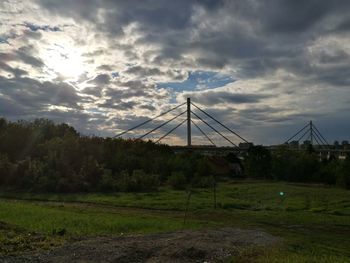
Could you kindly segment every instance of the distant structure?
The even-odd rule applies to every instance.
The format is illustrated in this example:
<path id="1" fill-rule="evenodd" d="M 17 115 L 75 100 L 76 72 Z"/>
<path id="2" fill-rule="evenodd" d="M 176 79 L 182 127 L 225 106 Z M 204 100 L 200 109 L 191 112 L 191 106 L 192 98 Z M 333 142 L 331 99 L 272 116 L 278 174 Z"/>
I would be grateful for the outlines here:
<path id="1" fill-rule="evenodd" d="M 320 146 L 328 146 L 329 144 L 322 134 L 319 131 L 312 121 L 310 120 L 308 124 L 307 124 L 301 129 L 286 141 L 285 144 L 288 144 L 294 146 L 299 146 L 300 142 L 303 138 L 306 138 L 303 143 L 305 145 L 314 145 L 315 143 Z M 292 139 L 298 138 L 299 135 L 299 139 L 294 140 Z M 292 141 L 291 142 L 291 143 L 288 142 Z"/>
<path id="2" fill-rule="evenodd" d="M 329 144 L 328 142 L 311 120 L 309 123 L 307 124 L 285 142 L 285 145 L 288 145 L 289 149 L 294 150 L 303 150 L 308 149 L 311 145 L 313 150 L 319 153 L 321 159 L 328 159 L 332 156 L 336 156 L 340 159 L 345 159 L 350 152 L 350 148 L 347 141 L 343 141 L 341 146 L 338 141 L 334 141 L 334 145 Z M 300 142 L 302 139 L 304 143 L 300 144 Z"/>
<path id="3" fill-rule="evenodd" d="M 118 134 L 113 137 L 119 137 L 129 132 L 141 127 L 150 122 L 158 118 L 176 110 L 181 107 L 185 105 L 187 106 L 185 111 L 183 111 L 172 118 L 151 130 L 142 135 L 137 139 L 142 139 L 151 133 L 170 123 L 182 115 L 186 114 L 186 119 L 181 122 L 157 140 L 155 142 L 157 143 L 169 135 L 186 122 L 187 124 L 187 148 L 193 148 L 191 135 L 192 131 L 192 123 L 200 132 L 210 143 L 212 146 L 216 147 L 216 146 L 212 139 L 201 129 L 197 123 L 192 120 L 192 116 L 194 116 L 221 137 L 233 146 L 230 147 L 239 148 L 233 141 L 223 134 L 216 128 L 210 124 L 202 117 L 198 114 L 201 114 L 218 124 L 227 131 L 244 142 L 249 144 L 249 142 L 237 133 L 215 118 L 195 104 L 191 102 L 191 98 L 187 98 L 186 102 L 183 103 L 146 121 L 131 128 Z M 191 106 L 193 106 L 197 112 L 192 111 Z"/>
<path id="4" fill-rule="evenodd" d="M 186 109 L 184 109 L 171 118 L 140 136 L 136 139 L 143 139 L 147 136 L 179 118 L 181 116 L 186 116 L 186 118 L 179 122 L 172 128 L 154 142 L 158 143 L 168 136 L 185 123 L 187 124 L 187 142 L 186 146 L 172 146 L 173 150 L 177 153 L 188 151 L 197 152 L 207 155 L 225 155 L 229 153 L 239 154 L 245 152 L 255 144 L 248 141 L 237 133 L 192 102 L 190 97 L 186 101 L 160 114 L 114 136 L 119 137 L 132 131 L 142 127 L 147 124 L 165 115 L 180 109 L 186 105 Z M 331 146 L 312 121 L 309 121 L 306 125 L 289 138 L 284 144 L 291 150 L 300 150 L 311 149 L 319 153 L 321 158 L 328 158 L 332 155 L 336 155 L 340 159 L 344 158 L 350 151 L 350 146 L 348 141 L 344 140 L 341 144 L 337 141 Z M 230 146 L 222 147 L 217 147 L 212 138 L 209 137 L 199 125 L 198 121 L 203 125 L 208 127 L 218 135 L 230 144 Z M 192 125 L 203 135 L 210 144 L 208 145 L 193 145 L 192 138 Z M 241 141 L 238 145 L 211 124 L 213 122 L 230 134 Z M 274 151 L 278 149 L 280 145 L 265 146 L 270 150 Z"/>

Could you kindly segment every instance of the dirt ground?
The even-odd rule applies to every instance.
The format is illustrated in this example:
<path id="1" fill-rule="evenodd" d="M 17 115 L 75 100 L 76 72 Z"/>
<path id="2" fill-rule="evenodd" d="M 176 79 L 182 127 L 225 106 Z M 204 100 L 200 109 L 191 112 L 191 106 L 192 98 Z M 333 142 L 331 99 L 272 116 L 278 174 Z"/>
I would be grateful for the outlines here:
<path id="1" fill-rule="evenodd" d="M 217 230 L 209 230 L 187 231 L 147 235 L 107 237 L 97 237 L 68 244 L 49 251 L 44 251 L 33 254 L 25 254 L 17 256 L 0 257 L 0 262 L 12 263 L 16 262 L 80 262 L 119 262 L 123 263 L 138 262 L 221 262 L 229 256 L 238 254 L 244 248 L 260 246 L 268 246 L 277 243 L 280 239 L 262 231 L 258 230 L 246 230 L 230 228 L 225 228 Z"/>

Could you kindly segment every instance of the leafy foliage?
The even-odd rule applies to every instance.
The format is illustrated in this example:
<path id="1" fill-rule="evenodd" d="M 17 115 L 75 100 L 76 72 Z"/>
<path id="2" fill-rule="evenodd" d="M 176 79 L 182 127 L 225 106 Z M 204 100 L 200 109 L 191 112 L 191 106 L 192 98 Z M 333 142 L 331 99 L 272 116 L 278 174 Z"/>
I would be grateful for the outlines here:
<path id="1" fill-rule="evenodd" d="M 182 172 L 173 172 L 169 178 L 168 179 L 168 183 L 173 189 L 178 190 L 184 190 L 186 188 L 187 182 L 186 178 Z"/>
<path id="2" fill-rule="evenodd" d="M 272 154 L 272 161 L 271 166 L 273 179 L 295 182 L 314 183 L 323 183 L 329 185 L 337 185 L 349 189 L 350 187 L 350 158 L 346 158 L 345 160 L 341 160 L 331 157 L 328 159 L 320 160 L 320 157 L 314 151 L 294 152 L 283 146 L 282 146 Z"/>
<path id="3" fill-rule="evenodd" d="M 188 184 L 197 187 L 211 187 L 213 183 L 213 177 L 216 172 L 210 158 L 194 153 L 175 154 L 169 146 L 156 144 L 150 141 L 117 139 L 88 136 L 82 136 L 73 128 L 66 124 L 56 124 L 50 120 L 39 119 L 32 122 L 21 121 L 15 122 L 9 122 L 4 119 L 0 119 L 0 186 L 20 190 L 43 192 L 89 192 L 102 191 L 106 192 L 123 191 L 156 191 L 159 185 L 167 183 L 176 189 L 184 189 Z M 294 152 L 282 147 L 276 151 L 271 152 L 262 146 L 254 146 L 249 149 L 243 161 L 231 154 L 225 157 L 226 162 L 244 168 L 238 173 L 227 168 L 227 176 L 235 176 L 262 179 L 272 179 L 296 182 L 314 182 L 350 188 L 350 160 L 340 161 L 334 158 L 324 161 L 320 161 L 318 156 L 314 151 Z"/>

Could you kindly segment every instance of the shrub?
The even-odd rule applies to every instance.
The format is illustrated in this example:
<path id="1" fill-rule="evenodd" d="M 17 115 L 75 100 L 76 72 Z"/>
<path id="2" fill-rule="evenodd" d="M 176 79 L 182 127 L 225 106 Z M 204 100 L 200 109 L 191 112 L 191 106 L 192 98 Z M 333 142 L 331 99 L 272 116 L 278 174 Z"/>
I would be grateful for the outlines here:
<path id="1" fill-rule="evenodd" d="M 341 164 L 337 172 L 336 179 L 336 183 L 337 185 L 346 189 L 350 189 L 350 160 L 347 159 Z"/>
<path id="2" fill-rule="evenodd" d="M 246 172 L 248 177 L 266 179 L 271 179 L 272 161 L 272 159 L 271 154 L 269 150 L 262 146 L 253 146 L 251 147 L 250 147 L 245 158 L 244 163 Z"/>
<path id="3" fill-rule="evenodd" d="M 194 177 L 193 176 L 192 185 L 195 187 L 204 188 L 208 188 L 213 186 L 215 182 L 213 176 L 200 176 L 200 175 L 196 173 Z"/>
<path id="4" fill-rule="evenodd" d="M 168 177 L 168 184 L 174 189 L 178 190 L 182 190 L 186 188 L 187 182 L 185 175 L 184 176 L 183 172 L 172 172 L 171 176 Z"/>
<path id="5" fill-rule="evenodd" d="M 12 166 L 13 166 L 9 160 L 7 156 L 8 155 L 0 154 L 0 185 L 6 184 L 7 182 L 7 178 L 11 177 L 12 170 Z"/>
<path id="6" fill-rule="evenodd" d="M 103 192 L 112 192 L 117 190 L 117 182 L 113 176 L 112 171 L 109 169 L 105 169 L 101 179 L 98 186 L 98 189 Z"/>
<path id="7" fill-rule="evenodd" d="M 159 177 L 156 175 L 151 174 L 147 174 L 142 170 L 134 170 L 131 175 L 125 171 L 122 172 L 119 180 L 118 181 L 118 187 L 121 191 L 128 192 L 128 191 L 132 192 L 153 191 L 158 189 L 159 183 Z"/>

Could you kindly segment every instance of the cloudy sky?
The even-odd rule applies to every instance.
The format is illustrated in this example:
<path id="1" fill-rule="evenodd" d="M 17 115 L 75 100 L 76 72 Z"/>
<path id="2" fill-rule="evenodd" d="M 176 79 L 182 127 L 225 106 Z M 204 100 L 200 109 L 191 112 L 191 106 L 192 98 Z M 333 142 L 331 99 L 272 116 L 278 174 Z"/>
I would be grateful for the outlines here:
<path id="1" fill-rule="evenodd" d="M 308 0 L 265 0 L 198 1 L 182 0 L 173 1 L 159 0 L 126 1 L 98 0 L 2 0 L 0 4 L 0 115 L 11 120 L 23 119 L 46 118 L 71 124 L 81 133 L 103 136 L 111 136 L 181 103 L 188 97 L 195 103 L 247 139 L 256 143 L 273 144 L 282 142 L 312 119 L 330 143 L 335 140 L 350 139 L 349 111 L 350 107 L 350 1 Z M 178 144 L 184 143 L 185 126 L 183 124 L 167 143 Z M 156 139 L 176 125 L 175 123 L 148 137 Z M 194 143 L 206 143 L 198 131 L 193 127 Z M 219 144 L 226 144 L 198 121 L 194 119 Z M 173 116 L 169 114 L 144 128 L 149 129 Z M 128 135 L 142 135 L 142 130 Z M 180 108 L 175 115 L 186 109 Z M 233 136 L 229 135 L 233 141 L 238 142 Z"/>

